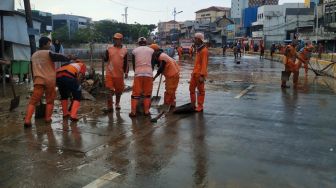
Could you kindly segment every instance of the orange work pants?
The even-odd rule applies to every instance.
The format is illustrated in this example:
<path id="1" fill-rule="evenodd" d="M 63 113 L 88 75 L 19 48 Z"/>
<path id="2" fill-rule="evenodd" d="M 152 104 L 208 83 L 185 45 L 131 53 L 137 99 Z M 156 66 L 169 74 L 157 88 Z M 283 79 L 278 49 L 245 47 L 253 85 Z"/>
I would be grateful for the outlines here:
<path id="1" fill-rule="evenodd" d="M 294 64 L 296 63 L 289 62 L 289 63 L 285 65 L 285 71 L 289 73 L 289 78 L 292 72 L 293 74 L 293 81 L 294 87 L 296 87 L 298 83 L 299 73 L 299 71 L 300 65 Z M 285 86 L 286 86 L 286 81 L 284 80 L 282 80 L 282 84 L 280 85 Z"/>
<path id="2" fill-rule="evenodd" d="M 179 80 L 179 75 L 175 75 L 177 76 L 170 77 L 166 77 L 165 84 L 164 102 L 164 104 L 174 106 L 176 106 L 176 91 L 178 86 Z"/>
<path id="3" fill-rule="evenodd" d="M 105 86 L 110 89 L 113 93 L 120 94 L 122 94 L 124 90 L 124 78 L 122 77 L 119 78 L 113 77 L 109 74 L 107 74 L 105 78 Z"/>
<path id="4" fill-rule="evenodd" d="M 134 78 L 132 93 L 131 104 L 131 110 L 134 115 L 136 112 L 136 108 L 139 98 L 140 100 L 141 95 L 144 95 L 144 110 L 145 114 L 148 114 L 151 103 L 151 97 L 153 86 L 153 78 L 151 77 L 140 76 Z"/>
<path id="5" fill-rule="evenodd" d="M 198 91 L 197 96 L 197 102 L 199 107 L 203 107 L 204 102 L 205 98 L 205 82 L 201 82 L 199 81 L 200 77 L 200 75 L 196 74 L 192 74 L 191 81 L 190 79 L 190 84 L 189 88 L 190 94 L 191 103 L 194 104 L 196 103 L 196 87 Z"/>
<path id="6" fill-rule="evenodd" d="M 37 103 L 39 103 L 43 95 L 44 92 L 46 96 L 46 103 L 49 104 L 54 104 L 54 99 L 55 101 L 56 95 L 55 84 L 42 85 L 40 84 L 35 84 L 34 87 L 32 95 L 30 99 L 29 104 L 36 106 Z"/>

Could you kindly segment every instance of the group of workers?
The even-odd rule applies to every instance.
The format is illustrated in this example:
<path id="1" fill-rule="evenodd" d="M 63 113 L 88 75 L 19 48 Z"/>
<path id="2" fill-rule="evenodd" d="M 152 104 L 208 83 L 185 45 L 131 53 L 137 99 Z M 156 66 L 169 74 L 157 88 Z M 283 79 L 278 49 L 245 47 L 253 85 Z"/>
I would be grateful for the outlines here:
<path id="1" fill-rule="evenodd" d="M 308 65 L 314 48 L 310 42 L 307 42 L 306 45 L 297 52 L 297 47 L 298 43 L 297 40 L 293 40 L 293 42 L 289 45 L 287 45 L 284 51 L 284 55 L 283 62 L 285 66 L 285 69 L 283 73 L 287 74 L 286 75 L 284 79 L 283 77 L 281 84 L 281 88 L 289 88 L 288 84 L 286 86 L 287 77 L 288 79 L 293 72 L 293 87 L 297 89 L 299 77 L 299 71 L 302 66 L 303 65 L 305 69 L 305 74 L 307 77 L 308 73 Z"/>
<path id="2" fill-rule="evenodd" d="M 86 65 L 81 61 L 75 57 L 58 54 L 50 51 L 51 40 L 47 37 L 41 37 L 39 41 L 39 50 L 32 55 L 32 64 L 34 87 L 33 92 L 28 105 L 24 122 L 24 127 L 28 128 L 32 126 L 31 120 L 37 104 L 40 103 L 44 93 L 46 98 L 45 121 L 50 124 L 52 116 L 56 94 L 56 84 L 61 97 L 61 104 L 64 119 L 70 118 L 73 121 L 78 121 L 77 113 L 80 105 L 81 95 L 81 81 L 85 75 L 86 69 Z M 131 100 L 131 111 L 128 116 L 133 117 L 137 116 L 137 106 L 143 97 L 144 116 L 149 116 L 150 112 L 153 82 L 158 76 L 163 75 L 165 78 L 165 83 L 164 104 L 170 108 L 176 106 L 176 91 L 179 83 L 180 73 L 180 69 L 178 63 L 172 58 L 162 51 L 157 44 L 148 45 L 145 37 L 138 38 L 138 46 L 132 52 L 132 63 L 134 72 L 134 76 Z M 122 45 L 123 36 L 120 32 L 113 35 L 113 45 L 108 47 L 104 56 L 104 60 L 108 62 L 106 66 L 105 86 L 108 90 L 107 108 L 106 113 L 113 112 L 114 108 L 113 96 L 115 95 L 115 110 L 121 110 L 120 99 L 125 87 L 124 78 L 128 78 L 129 67 L 127 60 L 127 49 Z M 204 35 L 201 33 L 195 33 L 195 41 L 196 55 L 189 88 L 191 103 L 196 112 L 202 112 L 205 96 L 205 80 L 207 76 L 208 56 L 208 49 L 204 42 Z M 54 62 L 64 62 L 60 68 L 55 69 Z M 153 76 L 154 66 L 158 67 L 157 74 Z M 198 91 L 196 96 L 196 87 Z M 69 105 L 70 97 L 72 97 Z"/>

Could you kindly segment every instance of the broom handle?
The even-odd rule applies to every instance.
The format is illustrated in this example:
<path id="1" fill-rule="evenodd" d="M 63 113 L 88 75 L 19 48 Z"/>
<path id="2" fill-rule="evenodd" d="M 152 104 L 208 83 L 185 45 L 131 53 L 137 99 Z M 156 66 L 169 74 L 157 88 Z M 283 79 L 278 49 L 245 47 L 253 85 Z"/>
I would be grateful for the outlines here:
<path id="1" fill-rule="evenodd" d="M 159 85 L 157 91 L 156 97 L 158 97 L 159 92 L 162 79 L 162 73 L 160 76 Z"/>

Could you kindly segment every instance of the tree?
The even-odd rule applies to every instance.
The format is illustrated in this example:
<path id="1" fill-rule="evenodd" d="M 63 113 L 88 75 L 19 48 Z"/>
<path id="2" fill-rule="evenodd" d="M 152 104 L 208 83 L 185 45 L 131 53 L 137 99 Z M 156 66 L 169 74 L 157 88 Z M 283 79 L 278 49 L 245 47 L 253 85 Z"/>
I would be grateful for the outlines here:
<path id="1" fill-rule="evenodd" d="M 141 26 L 139 29 L 139 36 L 142 37 L 146 37 L 147 38 L 149 36 L 150 32 L 148 28 L 144 26 Z"/>
<path id="2" fill-rule="evenodd" d="M 53 32 L 52 33 L 52 37 L 53 39 L 57 39 L 61 41 L 66 43 L 69 39 L 69 30 L 67 26 L 63 26 L 63 27 L 57 29 Z"/>
<path id="3" fill-rule="evenodd" d="M 105 43 L 112 42 L 114 34 L 118 32 L 124 34 L 124 42 L 129 43 L 135 42 L 140 37 L 148 37 L 152 31 L 154 31 L 157 25 L 152 24 L 150 25 L 132 24 L 119 23 L 115 20 L 102 20 L 94 23 L 95 24 L 90 25 L 86 28 L 79 29 L 74 33 L 72 34 L 69 40 L 69 31 L 66 26 L 58 29 L 53 32 L 52 36 L 54 39 L 58 39 L 67 44 L 76 44 L 94 42 L 98 42 Z"/>

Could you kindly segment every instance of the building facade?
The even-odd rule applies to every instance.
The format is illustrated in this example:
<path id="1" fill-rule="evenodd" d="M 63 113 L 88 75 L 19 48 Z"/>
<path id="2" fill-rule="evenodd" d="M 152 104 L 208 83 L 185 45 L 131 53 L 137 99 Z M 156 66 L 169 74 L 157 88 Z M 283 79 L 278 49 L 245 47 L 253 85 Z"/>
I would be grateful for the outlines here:
<path id="1" fill-rule="evenodd" d="M 324 21 L 326 30 L 331 31 L 336 31 L 336 0 L 324 0 L 324 5 L 323 3 L 324 9 Z"/>
<path id="2" fill-rule="evenodd" d="M 195 12 L 196 14 L 196 21 L 200 23 L 210 23 L 215 21 L 219 18 L 221 18 L 225 16 L 228 17 L 230 17 L 231 12 L 231 9 L 226 7 L 217 7 L 213 6 L 208 8 L 199 10 Z"/>
<path id="3" fill-rule="evenodd" d="M 303 32 L 307 31 L 307 26 L 312 32 L 314 21 L 314 11 L 311 9 L 305 7 L 304 3 L 286 3 L 282 5 L 267 5 L 259 7 L 257 15 L 257 21 L 252 23 L 252 39 L 256 42 L 261 41 L 265 42 L 266 47 L 268 47 L 273 43 L 281 43 L 287 39 L 292 39 L 294 34 L 297 32 L 297 26 L 299 27 L 298 32 Z"/>
<path id="4" fill-rule="evenodd" d="M 32 17 L 41 21 L 41 25 L 40 32 L 43 33 L 48 33 L 52 32 L 52 27 L 53 23 L 52 22 L 52 14 L 50 13 L 37 10 L 32 10 Z M 25 10 L 23 9 L 18 9 L 18 11 L 24 14 L 25 14 Z"/>
<path id="5" fill-rule="evenodd" d="M 280 0 L 249 0 L 248 5 L 248 7 L 257 7 L 265 5 L 278 5 L 279 1 Z"/>
<path id="6" fill-rule="evenodd" d="M 165 22 L 159 22 L 158 25 L 158 37 L 161 43 L 164 44 L 169 44 L 173 42 L 173 41 L 177 41 L 178 35 L 179 34 L 181 29 L 180 26 L 182 24 L 176 21 L 172 20 L 171 21 Z"/>
<path id="7" fill-rule="evenodd" d="M 58 29 L 63 27 L 67 27 L 68 29 L 69 35 L 69 39 L 75 33 L 76 33 L 78 29 L 85 28 L 89 26 L 89 25 L 92 21 L 92 19 L 87 17 L 73 15 L 61 14 L 57 14 L 52 16 L 53 24 L 53 29 L 54 31 Z"/>

